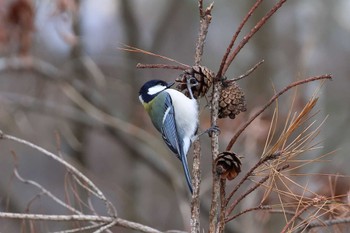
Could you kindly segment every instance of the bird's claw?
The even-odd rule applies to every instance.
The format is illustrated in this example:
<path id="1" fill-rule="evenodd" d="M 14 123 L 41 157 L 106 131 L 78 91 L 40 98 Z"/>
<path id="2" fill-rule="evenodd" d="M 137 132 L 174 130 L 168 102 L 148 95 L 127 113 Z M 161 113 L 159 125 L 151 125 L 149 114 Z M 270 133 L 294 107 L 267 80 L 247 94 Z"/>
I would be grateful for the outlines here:
<path id="1" fill-rule="evenodd" d="M 215 125 L 206 130 L 207 134 L 208 132 L 209 137 L 213 137 L 212 136 L 214 132 L 220 134 L 221 132 L 220 128 L 218 127 L 220 126 Z"/>

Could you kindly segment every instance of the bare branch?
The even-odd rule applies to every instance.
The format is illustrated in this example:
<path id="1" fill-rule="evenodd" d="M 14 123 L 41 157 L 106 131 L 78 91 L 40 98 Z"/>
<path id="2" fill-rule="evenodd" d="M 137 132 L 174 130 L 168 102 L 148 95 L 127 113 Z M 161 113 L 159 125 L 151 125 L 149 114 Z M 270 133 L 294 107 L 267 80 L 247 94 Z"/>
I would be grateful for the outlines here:
<path id="1" fill-rule="evenodd" d="M 243 194 L 238 198 L 235 201 L 226 212 L 226 216 L 232 213 L 232 212 L 239 202 L 241 201 L 247 196 L 254 191 L 264 183 L 270 178 L 270 175 L 268 175 L 264 177 L 258 182 L 253 186 L 250 188 Z M 284 170 L 290 166 L 288 165 L 284 165 L 283 167 L 276 169 L 276 172 L 280 172 L 280 171 Z M 226 220 L 226 222 L 228 222 L 232 220 L 234 216 L 232 217 L 228 217 Z"/>
<path id="2" fill-rule="evenodd" d="M 225 75 L 226 72 L 232 62 L 237 55 L 240 51 L 254 35 L 267 21 L 287 0 L 280 0 L 280 1 L 276 3 L 272 9 L 253 27 L 248 35 L 246 35 L 238 45 L 237 47 L 230 56 L 226 59 L 225 64 L 222 70 L 222 76 Z M 255 5 L 257 5 L 256 7 L 260 4 L 261 0 L 260 0 L 256 2 L 252 9 L 253 11 L 257 8 L 254 9 Z"/>
<path id="3" fill-rule="evenodd" d="M 232 39 L 222 59 L 219 70 L 217 73 L 217 77 L 220 77 L 224 75 L 223 69 L 227 61 L 227 57 L 228 57 L 235 42 L 242 29 L 248 20 L 257 8 L 262 2 L 264 0 L 258 0 L 249 11 L 245 17 L 240 24 L 232 38 Z"/>
<path id="4" fill-rule="evenodd" d="M 191 233 L 200 233 L 200 200 L 199 196 L 200 192 L 201 172 L 200 168 L 201 146 L 198 137 L 193 143 L 193 157 L 192 182 L 194 186 L 193 191 L 191 203 L 191 222 L 190 220 L 191 228 Z M 198 4 L 200 20 L 200 28 L 198 38 L 196 45 L 195 58 L 195 65 L 199 65 L 202 59 L 203 52 L 205 40 L 208 32 L 208 28 L 210 24 L 212 16 L 211 15 L 211 11 L 213 7 L 213 4 L 210 4 L 208 8 L 203 12 L 203 0 L 198 0 Z"/>
<path id="5" fill-rule="evenodd" d="M 122 45 L 126 47 L 125 48 L 119 47 L 118 49 L 129 52 L 132 52 L 144 54 L 156 57 L 162 58 L 162 59 L 170 61 L 186 67 L 187 65 L 176 60 L 168 57 L 157 54 L 144 50 L 134 47 L 124 44 Z M 190 68 L 189 65 L 188 68 Z"/>
<path id="6" fill-rule="evenodd" d="M 43 148 L 36 145 L 28 141 L 9 135 L 5 134 L 1 131 L 0 132 L 0 139 L 5 140 L 15 141 L 15 142 L 28 146 L 33 149 L 34 149 L 51 158 L 58 162 L 68 169 L 71 172 L 88 184 L 97 194 L 97 198 L 101 199 L 105 204 L 109 213 L 111 216 L 115 216 L 116 214 L 115 208 L 106 198 L 100 189 L 88 178 L 77 169 L 73 166 L 58 156 L 48 151 Z"/>
<path id="7" fill-rule="evenodd" d="M 312 202 L 311 202 L 306 205 L 293 216 L 288 222 L 282 230 L 281 233 L 285 233 L 289 230 L 289 226 L 302 214 L 308 209 L 313 206 L 314 206 L 319 203 L 327 200 L 323 197 L 317 197 L 315 198 L 314 198 Z"/>
<path id="8" fill-rule="evenodd" d="M 41 190 L 41 192 L 49 197 L 55 202 L 67 209 L 76 214 L 80 215 L 84 214 L 83 213 L 69 205 L 68 205 L 61 200 L 56 196 L 46 189 L 36 182 L 34 181 L 25 179 L 20 176 L 16 167 L 14 170 L 15 177 L 16 176 L 21 182 L 32 185 L 36 187 Z"/>
<path id="9" fill-rule="evenodd" d="M 145 69 L 167 69 L 182 70 L 186 70 L 190 68 L 189 66 L 177 65 L 158 64 L 144 64 L 138 63 L 136 66 L 136 68 Z"/>
<path id="10" fill-rule="evenodd" d="M 231 150 L 232 147 L 238 138 L 241 134 L 251 123 L 253 121 L 263 112 L 280 96 L 287 91 L 292 88 L 306 83 L 318 80 L 327 79 L 332 79 L 331 75 L 326 74 L 326 75 L 317 76 L 308 78 L 304 80 L 299 81 L 292 83 L 273 96 L 268 103 L 264 106 L 257 112 L 244 124 L 239 128 L 228 144 L 226 148 L 226 152 L 227 151 Z"/>
<path id="11" fill-rule="evenodd" d="M 235 78 L 231 80 L 227 80 L 230 81 L 234 81 L 234 82 L 242 79 L 248 76 L 256 70 L 264 61 L 265 60 L 261 60 L 245 73 L 236 78 Z"/>
<path id="12" fill-rule="evenodd" d="M 220 183 L 220 178 L 216 171 L 215 162 L 220 152 L 219 149 L 219 132 L 214 131 L 211 136 L 212 161 L 212 173 L 213 177 L 212 192 L 212 199 L 209 218 L 209 232 L 216 232 L 217 213 L 219 206 Z M 219 106 L 219 100 L 222 87 L 221 82 L 214 80 L 213 91 L 212 90 L 213 95 L 211 103 L 211 125 L 213 126 L 217 125 Z"/>
<path id="13" fill-rule="evenodd" d="M 199 65 L 201 62 L 203 51 L 204 45 L 208 31 L 209 26 L 212 18 L 211 13 L 213 6 L 214 6 L 212 2 L 203 13 L 203 4 L 200 0 L 199 2 L 199 9 L 201 13 L 200 18 L 200 30 L 197 43 L 196 45 L 195 60 L 195 65 Z"/>
<path id="14" fill-rule="evenodd" d="M 4 212 L 0 212 L 0 218 L 17 219 L 23 220 L 46 221 L 80 221 L 85 222 L 89 221 L 109 223 L 113 223 L 114 225 L 147 233 L 161 233 L 161 231 L 155 229 L 135 222 L 133 222 L 119 218 L 91 215 L 54 215 L 34 214 L 14 213 Z"/>
<path id="15" fill-rule="evenodd" d="M 313 228 L 329 226 L 341 224 L 350 223 L 350 219 L 349 217 L 347 218 L 343 218 L 333 219 L 325 220 L 321 222 L 316 222 L 308 224 L 308 226 L 306 228 L 307 231 L 309 231 Z M 303 231 L 305 229 L 301 229 L 299 232 Z"/>
<path id="16" fill-rule="evenodd" d="M 95 225 L 91 225 L 83 227 L 76 228 L 62 231 L 52 232 L 50 233 L 71 233 L 82 232 L 90 230 L 97 228 L 102 227 L 106 225 L 106 223 L 102 223 Z"/>

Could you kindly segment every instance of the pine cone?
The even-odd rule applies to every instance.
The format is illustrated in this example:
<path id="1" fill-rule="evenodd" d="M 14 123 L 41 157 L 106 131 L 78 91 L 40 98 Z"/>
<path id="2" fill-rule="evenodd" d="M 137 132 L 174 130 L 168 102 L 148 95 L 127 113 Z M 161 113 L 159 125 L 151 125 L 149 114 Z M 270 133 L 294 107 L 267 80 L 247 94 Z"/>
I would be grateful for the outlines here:
<path id="1" fill-rule="evenodd" d="M 241 112 L 243 112 L 247 110 L 246 108 L 245 97 L 244 93 L 240 87 L 238 86 L 236 82 L 228 81 L 224 81 L 219 101 L 219 113 L 218 117 L 221 118 L 225 118 L 228 116 L 232 119 Z"/>
<path id="2" fill-rule="evenodd" d="M 198 99 L 197 98 L 205 96 L 205 95 L 211 86 L 212 84 L 213 77 L 215 76 L 214 72 L 213 72 L 206 67 L 202 66 L 193 66 L 193 67 L 187 70 L 178 78 L 175 81 L 180 83 L 175 87 L 180 91 L 184 91 L 184 94 L 188 97 L 190 97 L 189 92 L 187 88 L 187 80 L 192 77 L 196 79 L 198 83 L 197 85 L 192 87 L 192 91 L 194 98 Z"/>
<path id="3" fill-rule="evenodd" d="M 219 175 L 221 179 L 226 179 L 231 180 L 235 178 L 241 171 L 241 162 L 239 158 L 237 157 L 235 153 L 230 152 L 226 151 L 219 154 L 217 159 L 215 161 L 215 165 L 217 174 Z"/>

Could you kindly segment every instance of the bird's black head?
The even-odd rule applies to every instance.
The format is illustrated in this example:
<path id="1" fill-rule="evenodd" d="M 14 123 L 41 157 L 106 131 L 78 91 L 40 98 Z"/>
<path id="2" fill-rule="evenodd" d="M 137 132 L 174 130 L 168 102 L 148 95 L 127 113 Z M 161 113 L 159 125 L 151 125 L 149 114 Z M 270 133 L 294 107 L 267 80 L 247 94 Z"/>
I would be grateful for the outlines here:
<path id="1" fill-rule="evenodd" d="M 161 92 L 170 87 L 174 84 L 172 83 L 168 84 L 167 82 L 160 80 L 151 80 L 147 82 L 140 88 L 139 94 L 139 98 L 142 103 L 147 103 L 149 102 Z"/>

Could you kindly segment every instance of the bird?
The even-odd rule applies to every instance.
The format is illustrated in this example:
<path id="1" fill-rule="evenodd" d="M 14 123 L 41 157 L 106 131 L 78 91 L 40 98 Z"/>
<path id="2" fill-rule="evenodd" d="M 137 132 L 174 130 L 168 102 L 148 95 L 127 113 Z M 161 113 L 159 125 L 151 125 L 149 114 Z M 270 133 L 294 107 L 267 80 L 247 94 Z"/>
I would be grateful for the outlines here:
<path id="1" fill-rule="evenodd" d="M 192 195 L 193 191 L 192 184 L 187 159 L 187 154 L 197 131 L 198 127 L 198 104 L 196 99 L 194 99 L 190 89 L 190 98 L 185 95 L 181 92 L 170 88 L 175 83 L 168 83 L 162 80 L 149 80 L 140 88 L 139 95 L 139 99 L 145 109 L 148 113 L 155 128 L 161 133 L 162 137 L 166 144 L 177 157 L 181 161 L 187 184 Z"/>

